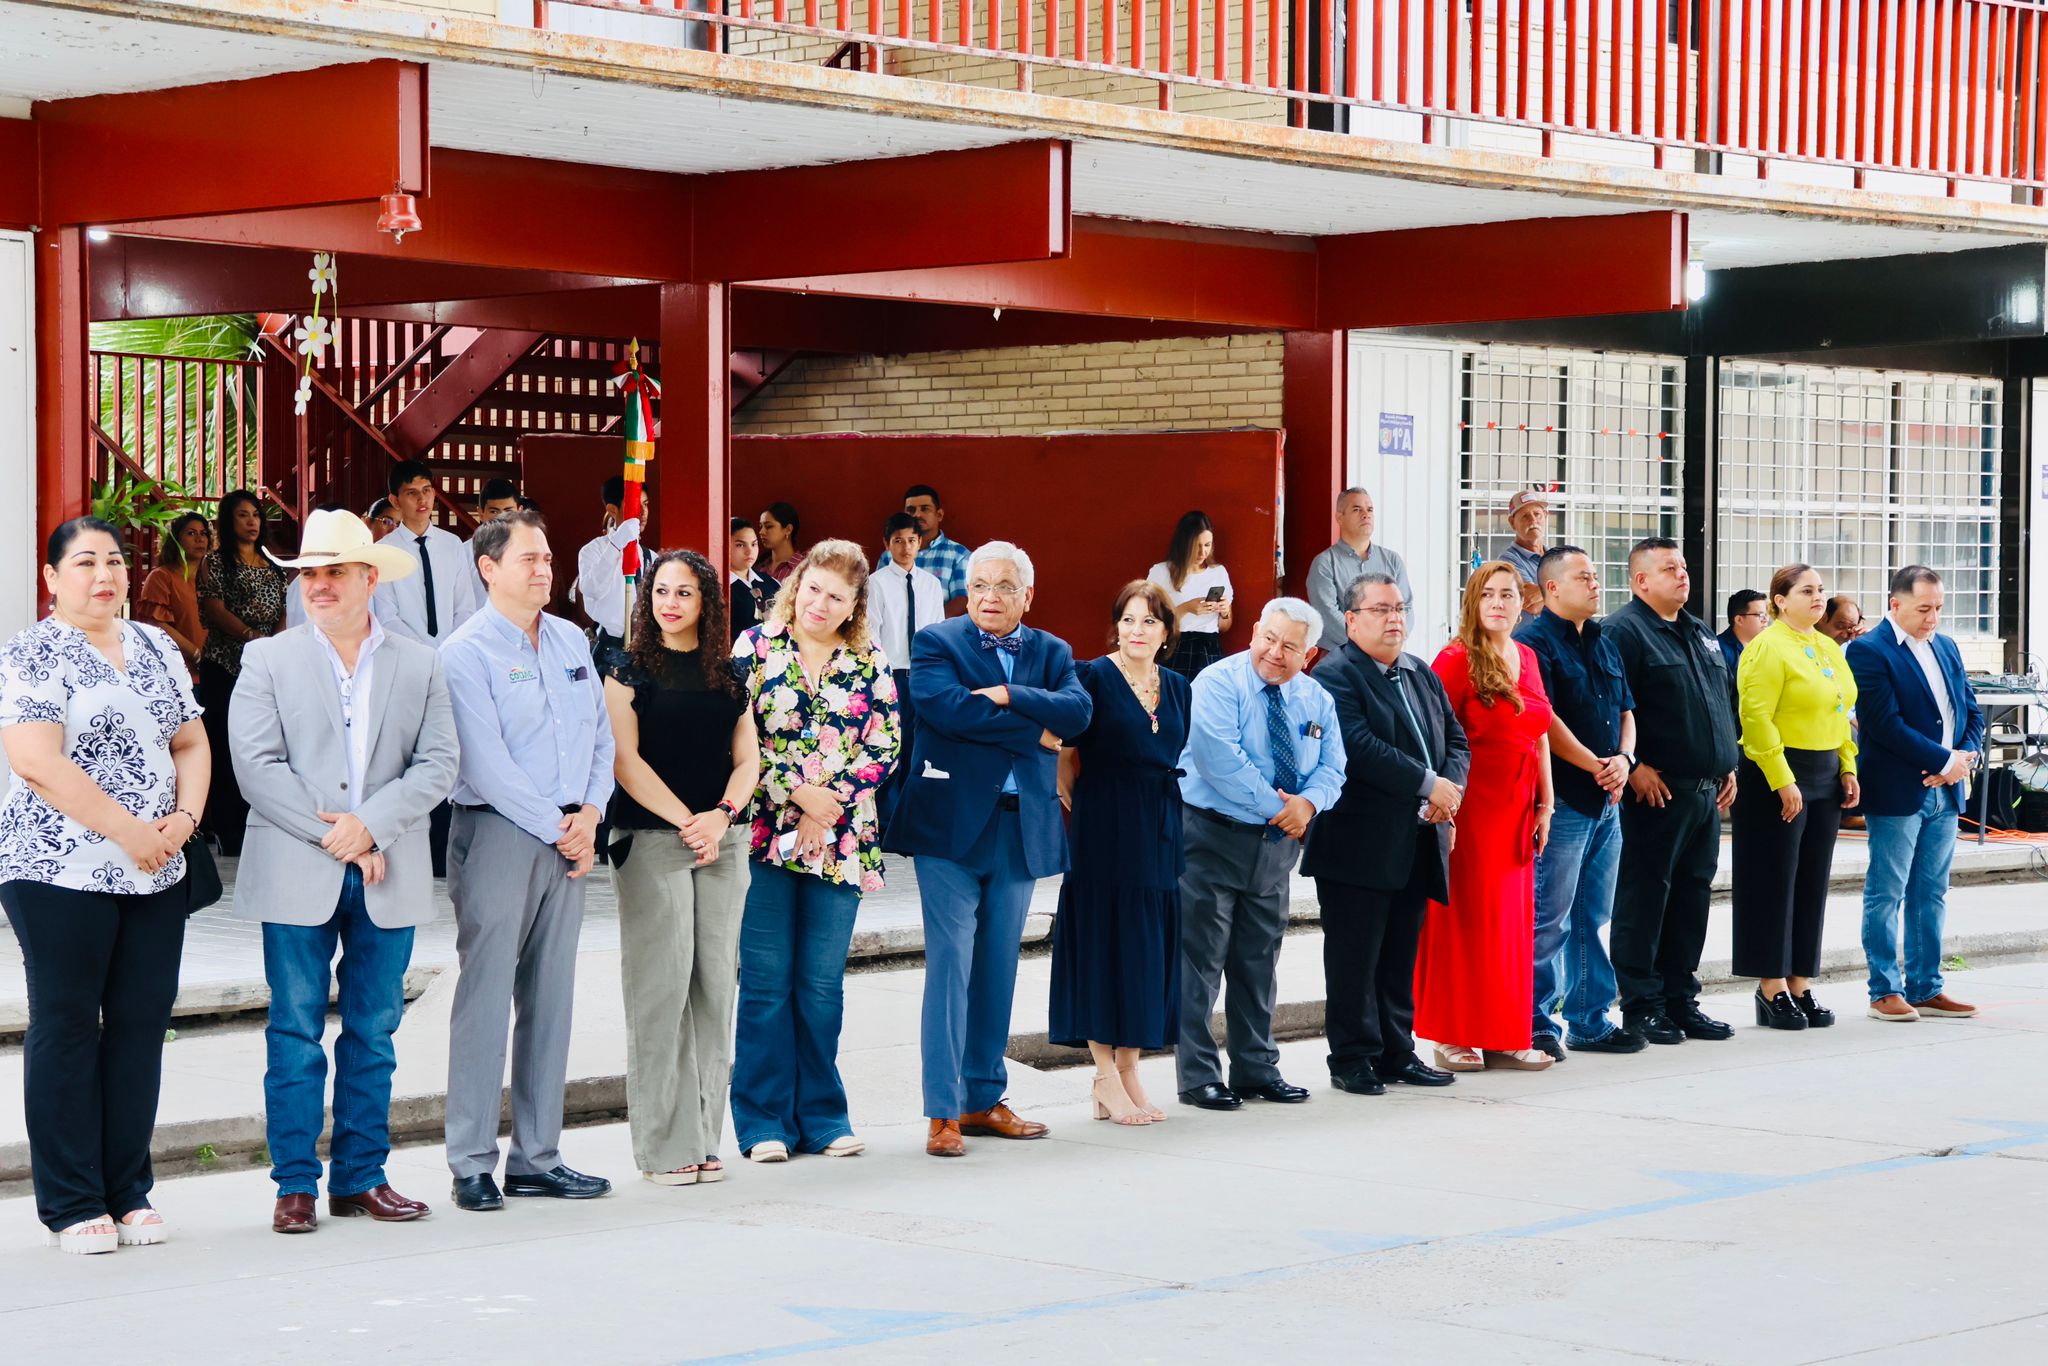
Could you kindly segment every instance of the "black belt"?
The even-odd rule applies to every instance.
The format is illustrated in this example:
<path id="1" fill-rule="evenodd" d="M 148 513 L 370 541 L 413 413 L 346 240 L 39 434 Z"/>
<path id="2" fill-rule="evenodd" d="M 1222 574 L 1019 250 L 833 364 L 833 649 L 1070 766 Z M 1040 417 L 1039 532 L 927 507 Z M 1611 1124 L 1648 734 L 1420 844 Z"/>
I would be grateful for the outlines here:
<path id="1" fill-rule="evenodd" d="M 1233 818 L 1207 808 L 1191 805 L 1184 807 L 1187 813 L 1203 817 L 1213 823 L 1265 840 L 1275 840 L 1286 838 L 1285 833 L 1276 826 L 1269 824 L 1256 825 Z"/>
<path id="2" fill-rule="evenodd" d="M 1660 775 L 1666 786 L 1674 792 L 1685 790 L 1714 790 L 1719 788 L 1724 779 L 1720 778 L 1706 777 L 1701 778 Z"/>
<path id="3" fill-rule="evenodd" d="M 455 808 L 467 811 L 487 813 L 500 816 L 500 818 L 511 820 L 488 804 L 475 804 L 451 803 Z M 558 809 L 561 813 L 567 815 L 579 814 L 582 808 L 580 804 L 561 804 Z"/>

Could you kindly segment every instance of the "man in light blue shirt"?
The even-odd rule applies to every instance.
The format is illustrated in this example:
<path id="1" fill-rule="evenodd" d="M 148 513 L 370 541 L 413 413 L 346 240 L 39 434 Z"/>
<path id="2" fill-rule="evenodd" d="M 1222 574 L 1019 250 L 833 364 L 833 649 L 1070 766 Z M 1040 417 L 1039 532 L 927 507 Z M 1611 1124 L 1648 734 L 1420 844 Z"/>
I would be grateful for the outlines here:
<path id="1" fill-rule="evenodd" d="M 559 1152 L 577 945 L 583 909 L 583 881 L 594 860 L 597 825 L 613 790 L 614 744 L 595 667 L 582 632 L 544 611 L 552 590 L 551 556 L 539 514 L 518 510 L 481 526 L 471 544 L 489 596 L 483 608 L 456 630 L 441 651 L 462 751 L 449 846 L 450 893 L 457 919 L 460 968 L 451 1021 L 446 1147 L 459 1209 L 500 1210 L 498 1126 L 508 1018 L 517 999 L 512 1081 L 512 1145 L 506 1160 L 505 1195 L 586 1199 L 609 1194 L 610 1183 L 565 1167 Z"/>
<path id="2" fill-rule="evenodd" d="M 1290 1104 L 1309 1100 L 1309 1091 L 1283 1081 L 1271 1027 L 1279 949 L 1288 921 L 1291 875 L 1311 818 L 1334 804 L 1344 787 L 1345 755 L 1333 699 L 1302 670 L 1321 633 L 1317 609 L 1301 599 L 1279 598 L 1265 605 L 1250 648 L 1202 671 L 1192 686 L 1189 740 L 1181 760 L 1186 866 L 1182 879 L 1181 1000 L 1176 1059 L 1180 1100 L 1207 1109 L 1235 1111 L 1246 1097 Z M 1226 977 L 1230 1073 L 1226 1086 L 1210 1023 L 1221 980 Z"/>

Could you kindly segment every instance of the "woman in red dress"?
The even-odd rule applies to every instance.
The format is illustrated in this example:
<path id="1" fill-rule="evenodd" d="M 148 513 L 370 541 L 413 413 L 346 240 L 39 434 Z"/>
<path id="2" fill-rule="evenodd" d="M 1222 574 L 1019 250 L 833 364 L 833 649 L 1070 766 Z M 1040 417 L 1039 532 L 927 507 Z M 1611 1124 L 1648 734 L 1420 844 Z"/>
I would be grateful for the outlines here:
<path id="1" fill-rule="evenodd" d="M 1438 655 L 1433 666 L 1466 733 L 1472 755 L 1466 798 L 1457 812 L 1449 872 L 1449 906 L 1432 904 L 1421 934 L 1415 979 L 1416 1033 L 1436 1042 L 1436 1063 L 1449 1071 L 1476 1071 L 1491 1067 L 1538 1071 L 1552 1065 L 1548 1055 L 1530 1048 L 1535 856 L 1547 841 L 1553 800 L 1547 734 L 1552 716 L 1535 655 L 1511 637 L 1521 611 L 1518 577 L 1511 565 L 1495 560 L 1476 569 L 1465 588 L 1459 635 Z"/>

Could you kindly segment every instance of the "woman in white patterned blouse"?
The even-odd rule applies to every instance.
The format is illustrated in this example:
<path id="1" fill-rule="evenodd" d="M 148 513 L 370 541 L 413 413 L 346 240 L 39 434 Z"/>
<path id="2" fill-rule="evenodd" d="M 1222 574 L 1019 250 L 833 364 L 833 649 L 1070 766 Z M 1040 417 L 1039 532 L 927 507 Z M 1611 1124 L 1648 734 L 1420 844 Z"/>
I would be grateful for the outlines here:
<path id="1" fill-rule="evenodd" d="M 209 747 L 179 649 L 163 631 L 121 619 L 130 579 L 115 529 L 96 518 L 77 518 L 58 527 L 48 540 L 44 581 L 54 600 L 51 615 L 15 635 L 0 652 L 0 742 L 14 777 L 0 812 L 0 901 L 21 945 L 29 988 L 25 1107 L 38 1212 L 53 1244 L 68 1252 L 106 1252 L 119 1245 L 164 1242 L 165 1224 L 151 1207 L 150 1140 L 157 1104 L 163 1042 L 176 992 L 186 913 L 184 844 L 195 830 L 210 780 Z"/>

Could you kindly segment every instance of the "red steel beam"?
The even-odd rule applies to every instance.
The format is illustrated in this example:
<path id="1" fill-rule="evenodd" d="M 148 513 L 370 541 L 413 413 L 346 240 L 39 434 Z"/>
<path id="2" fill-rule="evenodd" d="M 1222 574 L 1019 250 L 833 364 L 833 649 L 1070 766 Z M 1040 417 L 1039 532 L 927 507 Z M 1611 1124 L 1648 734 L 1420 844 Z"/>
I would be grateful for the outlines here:
<path id="1" fill-rule="evenodd" d="M 26 230 L 40 222 L 37 190 L 40 162 L 35 126 L 30 120 L 0 118 L 0 228 Z"/>
<path id="2" fill-rule="evenodd" d="M 1282 376 L 1283 425 L 1286 435 L 1284 474 L 1284 525 L 1281 530 L 1286 585 L 1304 585 L 1309 564 L 1334 539 L 1334 502 L 1347 477 L 1346 367 L 1348 341 L 1342 332 L 1292 331 L 1284 336 Z M 1336 649 L 1342 641 L 1321 641 L 1325 650 Z"/>
<path id="3" fill-rule="evenodd" d="M 35 314 L 38 340 L 36 373 L 37 477 L 36 491 L 39 532 L 46 533 L 57 525 L 86 511 L 89 461 L 87 422 L 88 351 L 85 234 L 80 227 L 50 229 L 37 238 Z"/>
<path id="4" fill-rule="evenodd" d="M 756 281 L 757 287 L 799 292 L 1100 316 L 1117 316 L 1248 327 L 1287 328 L 1310 326 L 1315 314 L 1316 255 L 1305 239 L 1094 219 L 1074 221 L 1071 250 L 1063 260 L 1014 262 L 973 268 L 883 272 Z"/>
<path id="5" fill-rule="evenodd" d="M 1637 214 L 1527 220 L 1320 238 L 1321 287 L 1316 317 L 1318 330 L 1425 325 L 1679 310 L 1685 308 L 1686 215 L 1656 210 Z"/>
<path id="6" fill-rule="evenodd" d="M 383 59 L 305 71 L 137 93 L 98 95 L 38 103 L 31 109 L 41 142 L 43 223 L 89 223 L 372 201 L 356 211 L 374 221 L 376 198 L 397 189 L 419 194 L 427 189 L 428 152 L 426 68 L 419 64 Z"/>
<path id="7" fill-rule="evenodd" d="M 375 229 L 375 206 L 355 205 L 124 222 L 123 232 L 191 241 L 335 251 L 348 255 L 660 281 L 743 280 L 762 276 L 952 266 L 1059 256 L 1068 247 L 1068 156 L 1061 142 L 1038 142 L 849 164 L 690 176 L 439 149 L 434 154 L 433 193 L 418 200 L 424 227 L 400 244 Z"/>
<path id="8" fill-rule="evenodd" d="M 300 310 L 308 305 L 307 256 L 298 251 L 242 248 L 158 238 L 117 236 L 90 246 L 91 314 L 93 321 Z M 345 301 L 366 306 L 590 290 L 622 283 L 614 278 L 540 271 L 508 270 L 342 255 L 336 263 Z"/>
<path id="9" fill-rule="evenodd" d="M 456 424 L 544 338 L 543 332 L 490 329 L 481 333 L 408 402 L 383 431 L 390 445 L 408 458 L 418 458 Z"/>
<path id="10" fill-rule="evenodd" d="M 662 286 L 660 347 L 663 407 L 657 457 L 650 467 L 650 493 L 661 545 L 700 546 L 722 576 L 725 572 L 731 481 L 731 342 L 730 287 L 722 284 L 675 284 Z"/>

